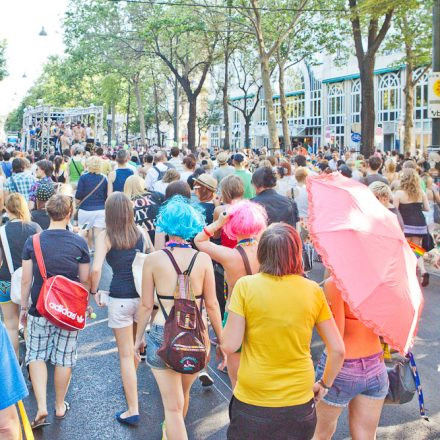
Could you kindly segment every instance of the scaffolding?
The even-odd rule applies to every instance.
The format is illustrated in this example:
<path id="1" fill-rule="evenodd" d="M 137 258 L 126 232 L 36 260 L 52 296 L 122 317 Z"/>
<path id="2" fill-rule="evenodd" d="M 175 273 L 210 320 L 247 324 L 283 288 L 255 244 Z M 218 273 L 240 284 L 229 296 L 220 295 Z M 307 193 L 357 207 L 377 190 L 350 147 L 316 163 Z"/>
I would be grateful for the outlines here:
<path id="1" fill-rule="evenodd" d="M 103 107 L 92 105 L 86 108 L 79 107 L 77 108 L 61 108 L 43 104 L 35 107 L 28 107 L 24 109 L 23 116 L 23 146 L 26 151 L 30 149 L 38 149 L 42 154 L 46 155 L 51 153 L 51 136 L 50 129 L 53 122 L 63 122 L 67 124 L 74 123 L 78 123 L 91 124 L 94 130 L 95 136 L 95 142 L 103 139 L 104 130 L 103 123 Z M 35 130 L 38 128 L 39 131 L 38 136 L 31 136 L 31 130 Z"/>

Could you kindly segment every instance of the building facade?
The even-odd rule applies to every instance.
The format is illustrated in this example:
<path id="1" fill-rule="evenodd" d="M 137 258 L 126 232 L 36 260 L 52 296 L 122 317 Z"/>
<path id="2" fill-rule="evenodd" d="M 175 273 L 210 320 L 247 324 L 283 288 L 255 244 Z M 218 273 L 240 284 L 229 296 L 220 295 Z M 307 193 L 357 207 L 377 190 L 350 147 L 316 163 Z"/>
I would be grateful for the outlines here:
<path id="1" fill-rule="evenodd" d="M 352 57 L 342 66 L 336 64 L 332 57 L 322 57 L 320 64 L 310 66 L 303 62 L 286 71 L 286 90 L 287 112 L 292 146 L 301 143 L 310 145 L 315 149 L 324 145 L 330 145 L 340 148 L 352 148 L 359 149 L 361 137 L 360 132 L 361 90 L 360 77 L 356 59 Z M 405 106 L 405 96 L 404 92 L 406 77 L 405 67 L 397 64 L 399 54 L 377 57 L 374 75 L 376 126 L 376 146 L 384 150 L 403 150 Z M 428 117 L 428 72 L 422 75 L 414 90 L 414 147 L 422 149 L 431 145 L 431 121 Z M 250 148 L 260 148 L 269 145 L 266 110 L 262 96 L 249 93 L 247 97 L 231 92 L 230 99 L 236 101 L 248 99 L 248 108 L 258 100 L 258 106 L 253 116 L 250 131 Z M 240 111 L 230 107 L 230 130 L 231 148 L 235 150 L 245 147 L 245 138 L 244 119 Z M 224 129 L 222 125 L 210 127 L 209 141 L 210 147 L 221 147 L 224 139 Z M 280 99 L 278 92 L 278 85 L 274 81 L 273 86 L 274 94 L 273 99 L 280 141 L 283 145 L 281 120 Z M 417 78 L 422 72 L 422 68 L 414 73 Z"/>

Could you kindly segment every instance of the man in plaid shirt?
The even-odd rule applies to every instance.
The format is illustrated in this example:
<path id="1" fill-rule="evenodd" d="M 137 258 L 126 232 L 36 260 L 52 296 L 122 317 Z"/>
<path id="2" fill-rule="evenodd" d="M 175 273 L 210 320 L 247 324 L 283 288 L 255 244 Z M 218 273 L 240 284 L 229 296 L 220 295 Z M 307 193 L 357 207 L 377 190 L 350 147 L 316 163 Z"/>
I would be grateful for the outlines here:
<path id="1" fill-rule="evenodd" d="M 25 168 L 25 161 L 20 158 L 15 158 L 12 162 L 12 176 L 7 179 L 4 188 L 5 196 L 5 200 L 9 193 L 19 193 L 23 195 L 28 202 L 29 199 L 29 195 L 31 188 L 36 181 L 35 177 L 32 175 L 24 172 Z"/>

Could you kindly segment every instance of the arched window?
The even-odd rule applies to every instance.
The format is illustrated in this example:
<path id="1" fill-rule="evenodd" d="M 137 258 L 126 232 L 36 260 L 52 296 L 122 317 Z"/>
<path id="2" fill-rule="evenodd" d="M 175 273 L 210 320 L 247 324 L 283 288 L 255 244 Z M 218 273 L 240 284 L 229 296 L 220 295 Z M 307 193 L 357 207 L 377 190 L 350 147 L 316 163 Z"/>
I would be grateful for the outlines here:
<path id="1" fill-rule="evenodd" d="M 330 84 L 328 87 L 328 97 L 327 101 L 328 105 L 328 124 L 331 128 L 331 135 L 334 139 L 334 145 L 342 148 L 344 145 L 344 135 L 345 131 L 344 122 L 345 111 L 344 100 L 344 93 L 343 82 Z"/>
<path id="2" fill-rule="evenodd" d="M 399 117 L 400 111 L 401 93 L 399 73 L 390 73 L 382 76 L 379 81 L 378 93 L 379 95 L 379 122 L 397 121 Z"/>
<path id="3" fill-rule="evenodd" d="M 360 121 L 361 103 L 361 84 L 359 79 L 352 81 L 351 90 L 351 117 L 352 123 L 359 123 Z"/>
<path id="4" fill-rule="evenodd" d="M 414 89 L 414 120 L 429 120 L 428 115 L 428 73 L 425 73 L 422 75 L 424 68 L 419 68 L 414 73 L 414 79 L 418 79 L 421 74 L 422 76 L 419 80 L 416 85 Z"/>

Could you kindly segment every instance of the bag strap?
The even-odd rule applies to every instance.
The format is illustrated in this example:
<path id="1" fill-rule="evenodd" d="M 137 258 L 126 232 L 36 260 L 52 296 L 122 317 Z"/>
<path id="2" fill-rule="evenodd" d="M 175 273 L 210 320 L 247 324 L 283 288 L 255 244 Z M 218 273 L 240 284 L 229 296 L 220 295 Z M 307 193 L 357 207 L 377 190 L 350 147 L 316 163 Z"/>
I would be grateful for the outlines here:
<path id="1" fill-rule="evenodd" d="M 95 188 L 80 201 L 76 207 L 76 209 L 80 209 L 79 208 L 89 197 L 93 195 L 102 184 L 105 180 L 105 176 L 103 176 L 102 179 Z"/>
<path id="2" fill-rule="evenodd" d="M 19 192 L 18 187 L 14 179 L 13 175 L 10 176 L 12 177 L 10 177 L 16 192 L 18 193 Z"/>
<path id="3" fill-rule="evenodd" d="M 242 247 L 241 246 L 237 246 L 236 248 L 240 255 L 243 261 L 247 275 L 251 275 L 253 274 L 248 257 L 246 253 Z"/>
<path id="4" fill-rule="evenodd" d="M 71 159 L 72 164 L 73 163 L 75 169 L 79 176 L 81 176 L 81 173 L 79 171 L 75 161 L 72 157 Z"/>
<path id="5" fill-rule="evenodd" d="M 163 249 L 163 250 L 167 256 L 168 256 L 176 271 L 178 275 L 182 275 L 183 274 L 178 265 L 174 257 L 171 252 L 167 249 Z"/>
<path id="6" fill-rule="evenodd" d="M 3 245 L 4 255 L 5 256 L 9 271 L 11 275 L 14 273 L 14 267 L 12 257 L 10 250 L 9 243 L 7 238 L 6 229 L 6 225 L 5 225 L 0 228 L 0 232 L 1 240 Z"/>
<path id="7" fill-rule="evenodd" d="M 42 252 L 40 238 L 40 233 L 38 234 L 34 234 L 32 240 L 33 238 L 33 243 L 34 251 L 37 262 L 38 267 L 43 280 L 47 280 L 47 275 L 43 257 Z"/>
<path id="8" fill-rule="evenodd" d="M 408 359 L 411 367 L 410 370 L 413 376 L 413 377 L 418 395 L 420 416 L 424 418 L 427 421 L 429 421 L 425 407 L 424 402 L 424 398 L 420 378 L 414 357 L 412 352 L 408 352 L 406 356 Z"/>

